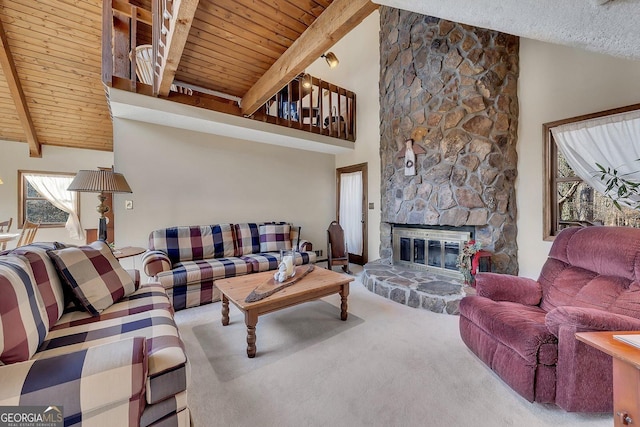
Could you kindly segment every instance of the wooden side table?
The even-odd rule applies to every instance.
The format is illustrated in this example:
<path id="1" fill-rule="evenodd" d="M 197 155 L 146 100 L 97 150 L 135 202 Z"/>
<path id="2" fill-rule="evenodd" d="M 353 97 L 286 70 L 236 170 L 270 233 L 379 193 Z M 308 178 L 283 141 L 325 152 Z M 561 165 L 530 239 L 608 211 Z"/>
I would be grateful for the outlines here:
<path id="1" fill-rule="evenodd" d="M 608 331 L 604 332 L 580 332 L 575 335 L 577 339 L 613 357 L 613 403 L 614 425 L 617 427 L 640 424 L 640 348 L 624 343 L 613 338 L 613 335 L 639 335 L 640 331 Z"/>
<path id="2" fill-rule="evenodd" d="M 127 247 L 117 248 L 113 250 L 114 256 L 119 260 L 124 258 L 133 257 L 142 254 L 147 250 L 145 248 L 139 247 L 125 246 Z M 135 270 L 135 257 L 133 263 L 133 267 Z"/>

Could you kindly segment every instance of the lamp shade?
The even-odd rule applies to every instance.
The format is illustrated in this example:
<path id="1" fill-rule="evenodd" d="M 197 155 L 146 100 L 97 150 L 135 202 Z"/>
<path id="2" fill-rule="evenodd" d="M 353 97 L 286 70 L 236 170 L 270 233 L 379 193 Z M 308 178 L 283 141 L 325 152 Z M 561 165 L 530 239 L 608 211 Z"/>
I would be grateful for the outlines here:
<path id="1" fill-rule="evenodd" d="M 87 192 L 125 193 L 132 193 L 131 188 L 122 174 L 114 172 L 110 170 L 79 170 L 75 177 L 67 189 L 68 191 Z"/>

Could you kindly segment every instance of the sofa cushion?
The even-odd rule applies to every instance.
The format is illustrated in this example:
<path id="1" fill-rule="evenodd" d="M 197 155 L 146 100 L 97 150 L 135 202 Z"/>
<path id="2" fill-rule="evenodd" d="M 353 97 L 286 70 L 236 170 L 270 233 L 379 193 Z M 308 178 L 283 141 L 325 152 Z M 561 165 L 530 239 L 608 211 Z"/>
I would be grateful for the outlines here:
<path id="1" fill-rule="evenodd" d="M 70 352 L 44 359 L 34 359 L 2 368 L 2 387 L 0 387 L 0 401 L 4 405 L 21 406 L 53 404 L 64 406 L 64 426 L 111 426 L 118 425 L 137 426 L 144 407 L 145 389 L 147 374 L 146 340 L 140 336 L 96 346 L 75 352 Z M 49 423 L 12 423 L 7 425 L 59 425 L 53 422 Z"/>
<path id="2" fill-rule="evenodd" d="M 260 252 L 259 226 L 255 223 L 244 223 L 242 224 L 235 224 L 236 245 L 237 244 L 235 256 L 241 256 Z"/>
<path id="3" fill-rule="evenodd" d="M 241 258 L 235 257 L 226 258 L 210 259 L 194 261 L 187 261 L 176 264 L 172 270 L 159 273 L 156 277 L 159 282 L 167 289 L 184 285 L 197 283 L 211 279 L 217 279 L 250 273 L 251 266 Z"/>
<path id="4" fill-rule="evenodd" d="M 218 224 L 203 226 L 182 226 L 156 230 L 151 233 L 149 239 L 149 249 L 162 251 L 167 254 L 173 265 L 183 261 L 194 261 L 213 258 L 231 257 L 235 255 L 235 244 L 234 231 L 231 224 Z"/>
<path id="5" fill-rule="evenodd" d="M 260 248 L 260 252 L 271 252 L 283 250 L 292 250 L 290 231 L 291 228 L 289 224 L 264 224 L 259 227 Z"/>
<path id="6" fill-rule="evenodd" d="M 50 325 L 54 325 L 58 319 L 62 316 L 65 305 L 65 294 L 62 283 L 55 267 L 47 252 L 49 250 L 59 249 L 65 246 L 58 243 L 35 243 L 20 247 L 12 251 L 13 254 L 22 256 L 28 261 L 45 307 Z"/>
<path id="7" fill-rule="evenodd" d="M 72 247 L 48 252 L 65 283 L 72 289 L 75 296 L 82 306 L 93 315 L 97 315 L 102 311 L 125 296 L 135 291 L 135 284 L 130 276 L 115 257 L 106 243 L 101 241 L 97 241 L 86 246 Z"/>
<path id="8" fill-rule="evenodd" d="M 7 364 L 25 361 L 30 359 L 44 340 L 49 328 L 48 317 L 34 278 L 27 260 L 21 257 L 8 255 L 0 257 L 0 363 Z"/>
<path id="9" fill-rule="evenodd" d="M 69 327 L 89 324 L 122 317 L 151 310 L 163 309 L 171 312 L 172 308 L 165 291 L 161 285 L 157 283 L 148 283 L 143 285 L 137 290 L 103 311 L 98 316 L 93 316 L 89 313 L 81 310 L 67 311 L 61 319 L 50 328 L 53 331 Z"/>
<path id="10" fill-rule="evenodd" d="M 557 338 L 546 328 L 545 319 L 546 312 L 538 307 L 503 301 L 498 302 L 479 296 L 467 296 L 460 301 L 459 309 L 461 315 L 483 330 L 490 336 L 517 352 L 528 364 L 535 365 L 539 363 L 550 365 L 555 364 L 557 359 Z"/>
<path id="11" fill-rule="evenodd" d="M 187 362 L 183 344 L 174 321 L 172 312 L 166 309 L 151 309 L 128 315 L 102 319 L 98 321 L 83 323 L 67 319 L 68 314 L 63 315 L 58 324 L 73 324 L 73 326 L 61 327 L 54 327 L 50 332 L 34 357 L 39 359 L 51 357 L 133 337 L 145 337 L 147 346 L 149 379 L 147 381 L 147 389 L 152 378 L 156 378 L 152 392 L 147 397 L 147 403 L 155 403 L 149 400 L 159 401 L 171 394 L 177 393 L 185 389 L 178 382 L 171 384 L 177 372 L 185 372 L 181 370 Z M 166 378 L 173 378 L 172 381 L 160 381 L 158 377 L 166 373 L 172 373 Z M 110 308 L 119 312 L 118 302 Z M 145 293 L 149 290 L 142 287 L 137 292 Z M 149 396 L 155 396 L 152 400 Z M 170 389 L 173 393 L 166 391 Z"/>
<path id="12" fill-rule="evenodd" d="M 280 253 L 257 253 L 255 254 L 251 254 L 241 257 L 244 261 L 251 265 L 251 271 L 254 273 L 258 272 L 262 272 L 272 270 L 277 270 L 280 259 Z"/>

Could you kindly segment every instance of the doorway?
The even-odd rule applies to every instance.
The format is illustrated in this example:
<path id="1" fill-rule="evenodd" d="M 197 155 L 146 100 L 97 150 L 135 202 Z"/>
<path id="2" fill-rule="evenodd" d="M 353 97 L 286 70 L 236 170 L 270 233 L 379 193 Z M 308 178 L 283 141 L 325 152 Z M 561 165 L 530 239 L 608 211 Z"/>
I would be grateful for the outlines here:
<path id="1" fill-rule="evenodd" d="M 336 169 L 336 218 L 344 230 L 345 239 L 349 253 L 349 262 L 363 266 L 368 260 L 367 240 L 368 230 L 367 212 L 368 204 L 368 185 L 367 162 Z"/>

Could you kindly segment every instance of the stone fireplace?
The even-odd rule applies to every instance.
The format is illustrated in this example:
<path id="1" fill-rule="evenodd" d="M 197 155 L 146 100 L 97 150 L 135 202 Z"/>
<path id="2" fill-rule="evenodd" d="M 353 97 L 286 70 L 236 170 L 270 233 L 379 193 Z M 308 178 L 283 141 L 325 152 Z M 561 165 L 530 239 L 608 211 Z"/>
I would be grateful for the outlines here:
<path id="1" fill-rule="evenodd" d="M 380 35 L 381 63 L 380 89 L 382 197 L 381 258 L 390 261 L 400 254 L 394 254 L 392 226 L 470 227 L 476 240 L 482 244 L 482 248 L 492 253 L 493 271 L 517 275 L 516 213 L 515 184 L 517 173 L 517 155 L 516 151 L 518 116 L 517 82 L 519 39 L 513 36 L 388 7 L 380 7 L 381 29 Z M 405 142 L 410 137 L 422 152 L 415 159 L 416 175 L 405 175 L 404 152 Z"/>

